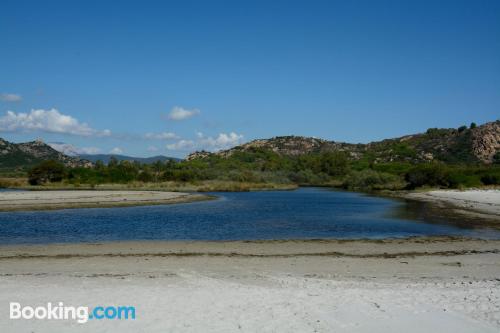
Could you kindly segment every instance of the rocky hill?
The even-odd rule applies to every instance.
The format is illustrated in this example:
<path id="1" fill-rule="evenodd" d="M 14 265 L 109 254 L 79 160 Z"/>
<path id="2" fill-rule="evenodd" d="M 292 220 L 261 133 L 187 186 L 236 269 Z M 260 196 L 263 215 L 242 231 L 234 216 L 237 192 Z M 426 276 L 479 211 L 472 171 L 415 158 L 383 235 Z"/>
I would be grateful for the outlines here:
<path id="1" fill-rule="evenodd" d="M 0 138 L 0 168 L 12 168 L 21 169 L 33 166 L 45 160 L 54 160 L 59 161 L 68 167 L 78 167 L 76 166 L 87 167 L 92 166 L 92 163 L 86 160 L 68 156 L 57 151 L 40 140 L 18 144 L 9 142 Z"/>
<path id="2" fill-rule="evenodd" d="M 203 151 L 194 153 L 188 156 L 187 159 L 205 158 L 212 155 L 228 157 L 237 152 L 249 152 L 261 149 L 269 150 L 281 155 L 296 156 L 305 154 L 338 151 L 345 151 L 353 160 L 366 159 L 378 163 L 397 161 L 405 161 L 415 163 L 437 160 L 449 163 L 481 163 L 490 164 L 500 158 L 500 119 L 477 127 L 476 126 L 445 129 L 432 128 L 423 133 L 411 135 L 364 144 L 355 144 L 331 141 L 309 137 L 293 136 L 286 136 L 255 140 L 233 148 L 213 153 Z"/>

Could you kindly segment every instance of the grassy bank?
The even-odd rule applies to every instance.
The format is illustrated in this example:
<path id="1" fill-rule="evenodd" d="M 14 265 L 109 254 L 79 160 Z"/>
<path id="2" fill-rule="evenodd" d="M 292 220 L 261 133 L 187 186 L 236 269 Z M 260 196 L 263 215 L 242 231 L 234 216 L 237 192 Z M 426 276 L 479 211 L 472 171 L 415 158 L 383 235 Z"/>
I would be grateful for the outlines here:
<path id="1" fill-rule="evenodd" d="M 220 191 L 229 192 L 255 191 L 258 190 L 291 190 L 295 189 L 299 186 L 295 184 L 263 183 L 226 181 L 209 180 L 205 181 L 185 182 L 168 181 L 162 182 L 146 182 L 134 181 L 126 183 L 81 184 L 81 183 L 76 184 L 64 181 L 60 182 L 46 183 L 42 185 L 30 185 L 27 178 L 16 178 L 0 179 L 0 187 L 14 189 L 37 190 L 141 190 L 158 191 L 181 192 L 216 192 Z"/>

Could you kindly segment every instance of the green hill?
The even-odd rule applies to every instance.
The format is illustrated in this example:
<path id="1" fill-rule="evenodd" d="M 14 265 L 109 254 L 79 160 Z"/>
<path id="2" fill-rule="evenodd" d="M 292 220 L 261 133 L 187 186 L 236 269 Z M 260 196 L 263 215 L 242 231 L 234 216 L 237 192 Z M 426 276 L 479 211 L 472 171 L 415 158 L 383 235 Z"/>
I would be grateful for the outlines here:
<path id="1" fill-rule="evenodd" d="M 68 156 L 57 151 L 40 140 L 18 144 L 10 142 L 0 138 L 0 169 L 5 170 L 25 170 L 43 161 L 50 160 L 58 161 L 69 167 L 87 167 L 92 166 L 92 162 L 77 158 Z"/>
<path id="2" fill-rule="evenodd" d="M 431 128 L 424 133 L 411 135 L 364 144 L 358 144 L 330 141 L 316 138 L 296 136 L 284 136 L 257 140 L 226 150 L 214 153 L 202 152 L 196 152 L 188 156 L 187 160 L 203 158 L 213 155 L 221 157 L 228 157 L 238 152 L 250 152 L 260 150 L 266 150 L 284 156 L 297 156 L 309 154 L 341 151 L 347 153 L 350 160 L 364 160 L 374 163 L 400 162 L 419 163 L 433 161 L 439 161 L 452 164 L 461 163 L 475 163 L 492 164 L 500 152 L 500 120 L 476 126 L 445 129 Z"/>

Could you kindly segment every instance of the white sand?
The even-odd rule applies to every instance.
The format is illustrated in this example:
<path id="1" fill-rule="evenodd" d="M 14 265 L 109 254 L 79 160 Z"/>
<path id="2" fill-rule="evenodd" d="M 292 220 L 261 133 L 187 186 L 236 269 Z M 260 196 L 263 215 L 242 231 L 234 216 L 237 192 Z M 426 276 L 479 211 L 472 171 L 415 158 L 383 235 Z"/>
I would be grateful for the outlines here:
<path id="1" fill-rule="evenodd" d="M 37 247 L 6 247 L 0 249 L 4 256 L 0 260 L 0 332 L 248 332 L 498 332 L 500 328 L 500 241 L 428 241 L 416 239 L 411 241 L 361 242 L 335 242 L 320 242 L 315 250 L 314 242 L 224 243 L 163 243 L 166 252 L 161 251 L 162 243 L 123 243 L 104 245 Z M 27 306 L 62 301 L 67 305 L 131 305 L 136 307 L 137 320 L 90 321 L 86 324 L 63 321 L 12 320 L 8 318 L 8 301 L 17 301 Z M 346 248 L 343 255 L 327 255 L 339 251 L 344 244 Z M 383 258 L 386 251 L 400 256 L 393 258 Z M 440 246 L 448 255 L 439 255 Z M 258 251 L 260 256 L 244 256 Z M 208 250 L 205 256 L 201 251 L 205 245 Z M 309 251 L 309 255 L 293 255 Z"/>
<path id="2" fill-rule="evenodd" d="M 54 209 L 84 207 L 106 207 L 163 204 L 200 200 L 207 197 L 201 195 L 176 192 L 148 191 L 126 191 L 122 190 L 112 191 L 82 190 L 57 190 L 53 191 L 22 191 L 0 192 L 0 211 L 40 209 Z"/>
<path id="3" fill-rule="evenodd" d="M 427 192 L 411 193 L 407 195 L 408 198 L 413 199 L 428 201 L 436 203 L 445 203 L 450 204 L 460 209 L 467 211 L 473 211 L 494 216 L 492 217 L 500 218 L 500 190 L 466 190 L 462 191 L 454 190 L 436 190 Z"/>

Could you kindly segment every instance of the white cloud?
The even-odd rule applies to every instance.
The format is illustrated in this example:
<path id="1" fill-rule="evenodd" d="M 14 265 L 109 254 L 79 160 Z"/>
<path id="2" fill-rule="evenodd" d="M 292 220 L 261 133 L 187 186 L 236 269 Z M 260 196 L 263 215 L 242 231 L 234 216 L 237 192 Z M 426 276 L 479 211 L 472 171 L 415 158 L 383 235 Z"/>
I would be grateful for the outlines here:
<path id="1" fill-rule="evenodd" d="M 190 118 L 201 113 L 199 109 L 191 109 L 191 110 L 183 108 L 178 106 L 174 106 L 170 112 L 168 116 L 169 119 L 178 121 Z"/>
<path id="2" fill-rule="evenodd" d="M 223 149 L 227 149 L 240 144 L 245 136 L 233 132 L 227 133 L 220 133 L 217 137 L 205 136 L 200 132 L 196 132 L 197 139 L 196 141 L 190 140 L 181 140 L 175 143 L 166 145 L 167 150 L 187 151 L 198 150 L 202 150 L 215 151 Z"/>
<path id="3" fill-rule="evenodd" d="M 22 96 L 18 94 L 8 93 L 3 93 L 1 94 L 0 95 L 0 100 L 6 102 L 18 102 L 22 100 Z"/>
<path id="4" fill-rule="evenodd" d="M 147 149 L 147 151 L 151 152 L 155 152 L 159 150 L 158 149 L 156 146 L 149 146 Z"/>
<path id="5" fill-rule="evenodd" d="M 52 148 L 69 156 L 75 156 L 85 154 L 96 154 L 102 151 L 98 148 L 94 147 L 82 147 L 80 148 L 70 144 L 58 142 L 52 142 L 47 144 L 52 147 Z"/>
<path id="6" fill-rule="evenodd" d="M 206 137 L 201 134 L 200 138 L 199 143 L 201 147 L 207 150 L 217 150 L 226 149 L 240 144 L 243 139 L 243 135 L 238 134 L 233 132 L 227 134 L 225 133 L 220 133 L 216 138 L 210 137 Z"/>
<path id="7" fill-rule="evenodd" d="M 33 110 L 29 113 L 16 113 L 12 111 L 7 111 L 6 115 L 0 118 L 0 131 L 7 131 L 11 132 L 20 131 L 39 131 L 51 133 L 68 134 L 80 136 L 110 136 L 112 131 L 108 130 L 99 131 L 90 127 L 85 123 L 80 122 L 71 116 L 62 114 L 56 109 L 47 110 L 39 109 L 37 110 Z"/>
<path id="8" fill-rule="evenodd" d="M 148 133 L 143 136 L 147 139 L 168 140 L 176 139 L 180 138 L 174 133 L 170 132 L 163 132 L 161 133 Z"/>
<path id="9" fill-rule="evenodd" d="M 172 144 L 167 144 L 166 147 L 168 150 L 181 151 L 193 150 L 196 146 L 194 141 L 190 140 L 181 140 L 177 142 Z"/>
<path id="10" fill-rule="evenodd" d="M 109 153 L 112 154 L 122 154 L 123 152 L 124 151 L 120 148 L 118 147 L 114 147 L 116 148 L 111 149 Z"/>
<path id="11" fill-rule="evenodd" d="M 99 136 L 111 136 L 111 131 L 109 129 L 105 129 L 105 130 L 100 131 L 98 135 Z"/>

